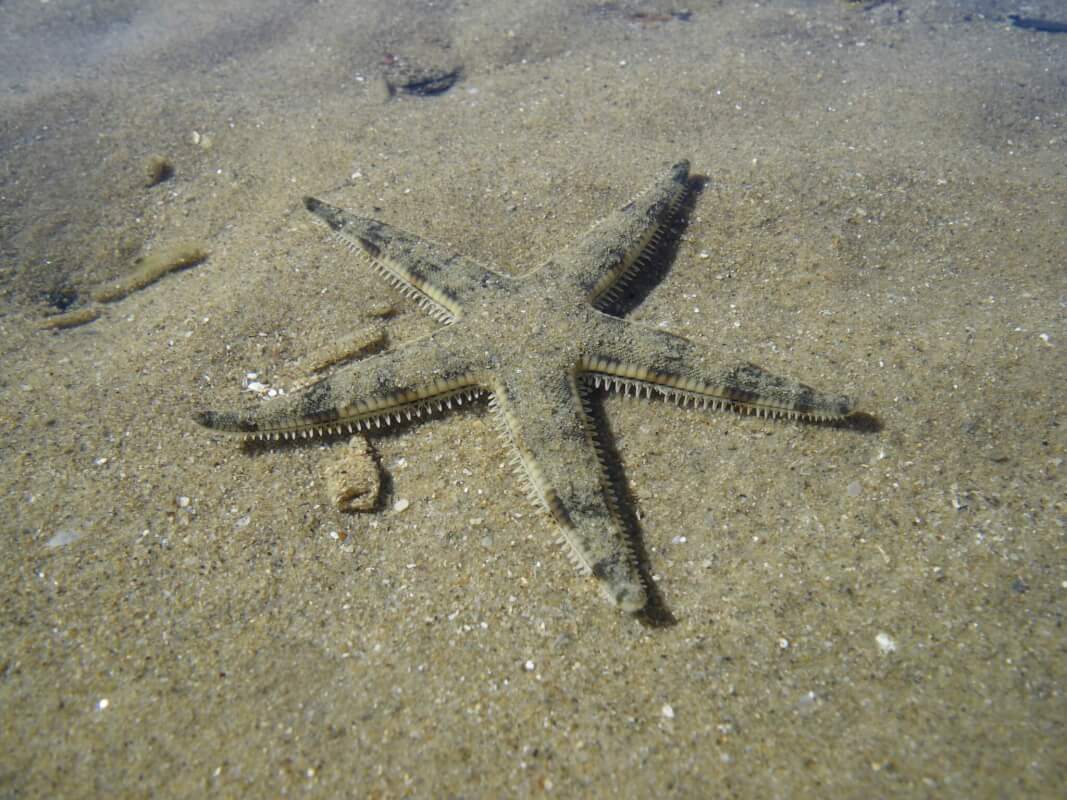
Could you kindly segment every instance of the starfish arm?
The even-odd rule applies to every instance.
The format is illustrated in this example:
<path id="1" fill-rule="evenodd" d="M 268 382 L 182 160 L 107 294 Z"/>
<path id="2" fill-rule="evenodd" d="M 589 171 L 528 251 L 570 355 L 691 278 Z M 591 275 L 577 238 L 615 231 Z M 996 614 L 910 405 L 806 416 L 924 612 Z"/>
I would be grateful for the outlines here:
<path id="1" fill-rule="evenodd" d="M 683 405 L 720 409 L 727 408 L 760 416 L 793 418 L 816 422 L 834 422 L 844 420 L 853 412 L 853 403 L 847 396 L 825 393 L 792 379 L 775 375 L 754 364 L 746 363 L 723 369 L 708 367 L 709 359 L 689 341 L 676 335 L 605 315 L 600 315 L 600 335 L 596 337 L 596 352 L 584 358 L 581 366 L 592 385 L 622 392 L 650 395 L 656 393 Z"/>
<path id="2" fill-rule="evenodd" d="M 470 348 L 463 346 L 462 331 L 459 326 L 441 330 L 391 351 L 354 363 L 295 393 L 273 398 L 249 410 L 203 411 L 196 415 L 196 421 L 207 428 L 255 439 L 285 439 L 354 431 L 412 419 L 425 413 L 471 400 L 483 393 L 484 375 L 474 364 Z"/>
<path id="3" fill-rule="evenodd" d="M 340 241 L 352 250 L 364 256 L 379 274 L 406 295 L 415 300 L 435 318 L 447 324 L 461 318 L 464 305 L 486 287 L 508 281 L 507 277 L 486 268 L 471 260 L 449 252 L 436 244 L 373 219 L 355 215 L 311 197 L 305 197 L 304 203 L 309 212 L 328 227 Z"/>
<path id="4" fill-rule="evenodd" d="M 597 308 L 602 307 L 616 299 L 623 288 L 647 263 L 676 217 L 688 193 L 689 161 L 679 161 L 664 171 L 653 184 L 627 204 L 597 223 L 586 233 L 557 255 L 554 261 L 561 265 L 567 281 Z"/>
<path id="5" fill-rule="evenodd" d="M 505 439 L 515 448 L 513 464 L 517 473 L 528 479 L 530 497 L 547 511 L 559 527 L 561 542 L 567 546 L 569 556 L 583 573 L 595 575 L 608 601 L 625 611 L 634 612 L 643 609 L 648 599 L 636 565 L 632 545 L 621 522 L 615 495 L 606 472 L 589 413 L 574 374 L 525 371 L 494 387 L 491 402 Z"/>

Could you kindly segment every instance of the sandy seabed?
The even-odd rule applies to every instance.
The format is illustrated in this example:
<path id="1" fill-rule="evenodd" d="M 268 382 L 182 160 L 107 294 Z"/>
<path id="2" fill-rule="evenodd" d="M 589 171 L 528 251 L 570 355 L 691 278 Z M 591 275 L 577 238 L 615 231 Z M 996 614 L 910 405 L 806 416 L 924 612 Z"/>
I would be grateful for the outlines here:
<path id="1" fill-rule="evenodd" d="M 580 797 L 1062 797 L 1067 769 L 1067 560 L 1063 424 L 1067 330 L 1066 33 L 1016 20 L 1067 21 L 1057 0 L 915 0 L 647 3 L 208 2 L 13 0 L 0 9 L 0 789 L 3 797 Z M 322 475 L 344 440 L 249 450 L 194 426 L 195 409 L 256 403 L 246 385 L 287 386 L 308 356 L 369 323 L 400 345 L 437 325 L 312 226 L 299 201 L 306 193 L 382 219 L 513 274 L 535 266 L 682 156 L 705 181 L 667 270 L 629 317 L 683 334 L 730 364 L 747 361 L 854 397 L 882 426 L 866 432 L 695 412 L 608 395 L 600 404 L 668 624 L 650 625 L 612 610 L 558 551 L 550 522 L 527 503 L 484 405 L 370 438 L 385 478 L 378 512 L 347 516 L 331 506 Z M 100 308 L 94 322 L 43 331 L 50 315 L 92 307 L 93 291 L 123 279 L 143 257 L 191 241 L 211 256 Z"/>

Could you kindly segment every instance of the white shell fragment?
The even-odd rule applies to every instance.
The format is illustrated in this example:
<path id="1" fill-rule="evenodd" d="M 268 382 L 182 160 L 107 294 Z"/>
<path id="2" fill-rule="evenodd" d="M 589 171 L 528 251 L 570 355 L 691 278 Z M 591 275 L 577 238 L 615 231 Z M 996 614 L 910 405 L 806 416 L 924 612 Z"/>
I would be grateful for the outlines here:
<path id="1" fill-rule="evenodd" d="M 875 636 L 876 643 L 881 654 L 886 655 L 896 652 L 897 648 L 897 645 L 894 639 L 888 634 L 884 632 L 880 632 Z"/>
<path id="2" fill-rule="evenodd" d="M 45 544 L 46 548 L 53 549 L 63 547 L 76 542 L 83 537 L 82 533 L 73 529 L 61 529 L 54 534 Z"/>

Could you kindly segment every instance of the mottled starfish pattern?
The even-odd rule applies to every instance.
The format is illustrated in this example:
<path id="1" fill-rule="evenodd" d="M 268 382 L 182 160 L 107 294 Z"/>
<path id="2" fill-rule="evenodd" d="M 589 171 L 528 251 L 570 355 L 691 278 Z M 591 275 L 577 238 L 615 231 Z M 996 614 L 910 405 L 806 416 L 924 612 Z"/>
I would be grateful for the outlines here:
<path id="1" fill-rule="evenodd" d="M 376 220 L 358 216 L 309 197 L 304 206 L 384 277 L 445 325 L 432 334 L 348 366 L 294 394 L 276 397 L 251 410 L 201 412 L 196 419 L 206 427 L 251 438 L 276 440 L 355 431 L 402 421 L 486 394 L 512 452 L 515 469 L 527 478 L 531 498 L 549 513 L 578 568 L 595 578 L 608 600 L 627 613 L 642 610 L 648 598 L 591 412 L 590 392 L 599 389 L 670 399 L 681 405 L 820 422 L 841 421 L 853 413 L 849 398 L 824 393 L 750 364 L 715 369 L 713 357 L 681 337 L 604 313 L 631 279 L 648 264 L 678 215 L 689 188 L 689 164 L 682 160 L 664 171 L 649 188 L 540 266 L 517 277 L 495 271 Z"/>

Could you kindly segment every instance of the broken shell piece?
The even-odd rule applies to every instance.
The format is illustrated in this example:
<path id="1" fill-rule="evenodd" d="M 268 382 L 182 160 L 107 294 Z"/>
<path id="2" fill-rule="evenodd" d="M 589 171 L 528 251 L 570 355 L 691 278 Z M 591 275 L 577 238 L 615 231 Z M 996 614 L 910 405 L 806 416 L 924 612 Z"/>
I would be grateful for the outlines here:
<path id="1" fill-rule="evenodd" d="M 342 512 L 372 511 L 378 505 L 381 483 L 379 467 L 367 440 L 362 436 L 354 436 L 333 461 L 325 467 L 325 479 L 331 502 Z"/>

